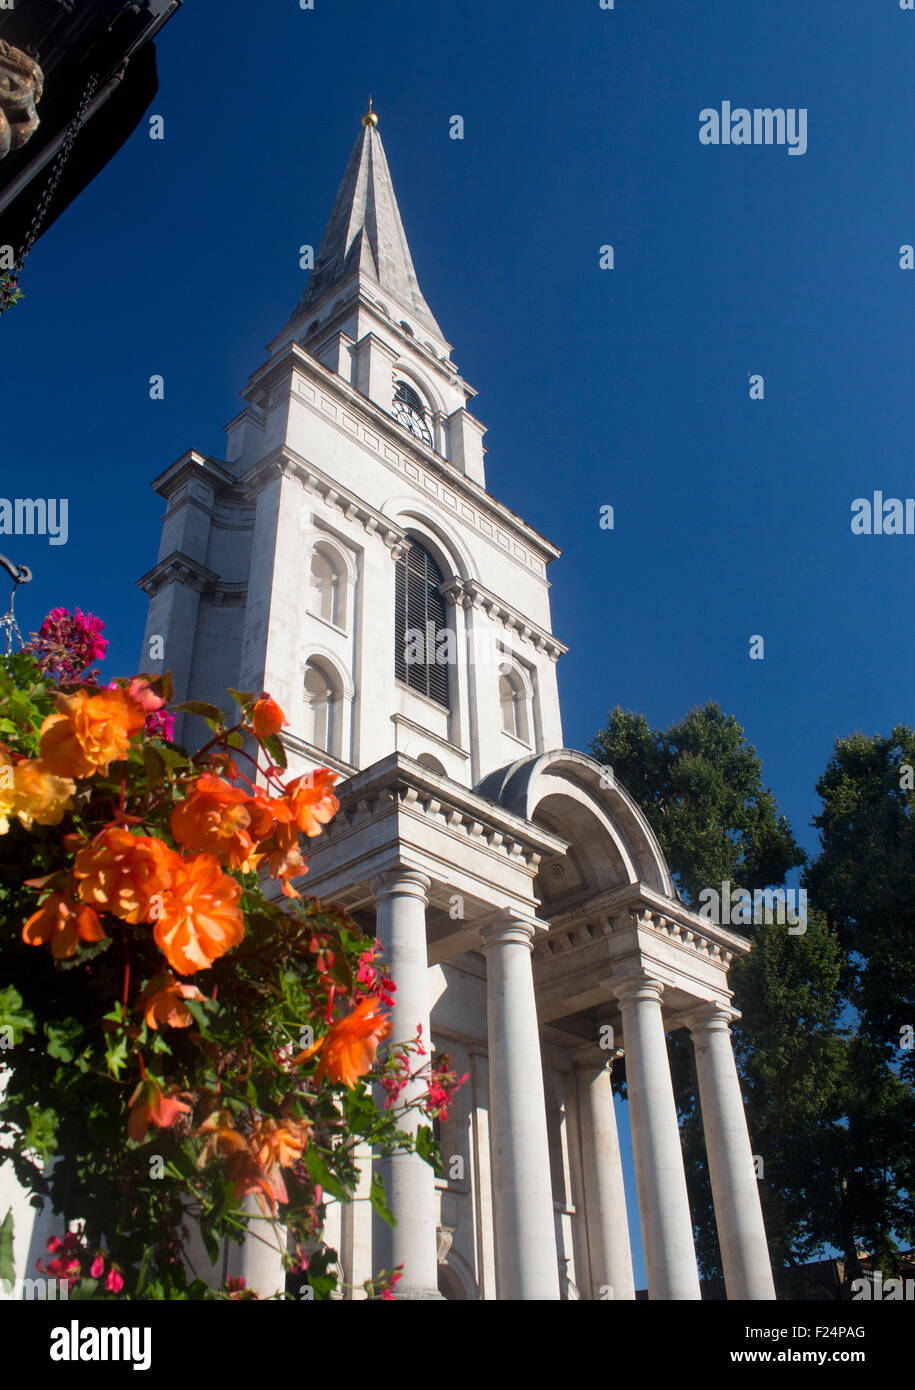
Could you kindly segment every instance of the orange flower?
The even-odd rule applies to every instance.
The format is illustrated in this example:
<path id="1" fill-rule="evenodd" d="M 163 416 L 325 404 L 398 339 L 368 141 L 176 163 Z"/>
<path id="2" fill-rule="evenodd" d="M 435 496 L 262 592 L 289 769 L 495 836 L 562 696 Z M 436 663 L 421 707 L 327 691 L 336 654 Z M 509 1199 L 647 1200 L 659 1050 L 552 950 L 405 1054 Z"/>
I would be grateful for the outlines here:
<path id="1" fill-rule="evenodd" d="M 0 834 L 6 834 L 9 829 L 9 817 L 14 814 L 15 798 L 15 777 L 14 766 L 4 751 L 0 751 Z"/>
<path id="2" fill-rule="evenodd" d="M 137 1010 L 145 1010 L 146 1023 L 152 1030 L 157 1030 L 160 1023 L 175 1028 L 186 1028 L 192 1024 L 193 1016 L 184 1001 L 188 999 L 202 1001 L 205 997 L 196 987 L 179 981 L 167 970 L 157 974 L 150 980 L 136 1006 Z"/>
<path id="3" fill-rule="evenodd" d="M 178 859 L 170 887 L 164 896 L 154 929 L 155 939 L 172 969 L 181 974 L 190 974 L 207 967 L 241 941 L 244 935 L 244 918 L 237 905 L 242 892 L 240 884 L 223 872 L 216 857 L 206 853 Z"/>
<path id="4" fill-rule="evenodd" d="M 195 1132 L 195 1136 L 206 1133 L 208 1138 L 198 1158 L 198 1167 L 203 1167 L 208 1160 L 218 1155 L 228 1157 L 236 1153 L 246 1150 L 246 1144 L 243 1136 L 232 1126 L 232 1113 L 224 1109 L 211 1113 Z"/>
<path id="5" fill-rule="evenodd" d="M 378 1046 L 391 1032 L 390 1018 L 378 1011 L 379 1001 L 373 995 L 363 999 L 348 1016 L 333 1023 L 325 1036 L 310 1048 L 293 1059 L 295 1065 L 321 1052 L 321 1058 L 315 1078 L 318 1083 L 327 1074 L 333 1082 L 342 1083 L 352 1090 L 359 1077 L 369 1071 L 374 1064 Z"/>
<path id="6" fill-rule="evenodd" d="M 52 955 L 57 959 L 70 957 L 75 954 L 79 940 L 90 942 L 103 940 L 105 935 L 97 914 L 89 907 L 69 902 L 62 892 L 52 892 L 28 919 L 23 927 L 22 938 L 27 944 L 36 945 L 51 943 Z"/>
<path id="7" fill-rule="evenodd" d="M 289 1199 L 280 1167 L 275 1166 L 268 1172 L 264 1172 L 247 1153 L 239 1153 L 232 1156 L 227 1165 L 227 1175 L 233 1182 L 233 1194 L 237 1199 L 249 1193 L 256 1193 L 263 1210 L 269 1206 L 271 1215 L 275 1214 L 278 1203 L 285 1204 Z"/>
<path id="8" fill-rule="evenodd" d="M 76 786 L 72 779 L 54 775 L 40 760 L 23 759 L 12 768 L 13 786 L 13 810 L 25 828 L 30 830 L 33 822 L 51 826 L 59 824 L 65 812 L 69 808 Z"/>
<path id="9" fill-rule="evenodd" d="M 79 881 L 79 895 L 82 901 L 102 908 L 130 923 L 150 920 L 161 907 L 162 896 L 171 883 L 181 861 L 180 857 L 161 841 L 153 837 L 131 834 L 126 828 L 114 826 L 107 829 L 77 853 L 74 865 L 75 876 Z"/>
<path id="10" fill-rule="evenodd" d="M 282 881 L 282 891 L 285 896 L 297 898 L 301 896 L 292 886 L 291 879 L 308 873 L 307 866 L 296 841 L 289 847 L 272 851 L 267 854 L 267 862 L 270 875 Z"/>
<path id="11" fill-rule="evenodd" d="M 339 802 L 332 789 L 338 775 L 325 767 L 287 783 L 285 799 L 292 812 L 295 828 L 310 837 L 320 834 L 322 825 L 330 821 L 339 808 Z"/>
<path id="12" fill-rule="evenodd" d="M 137 1142 L 142 1142 L 150 1122 L 160 1128 L 170 1128 L 182 1113 L 191 1113 L 191 1106 L 175 1098 L 180 1092 L 175 1088 L 165 1094 L 156 1081 L 144 1078 L 138 1085 L 129 1101 L 130 1113 L 127 1126 L 129 1137 Z"/>
<path id="13" fill-rule="evenodd" d="M 254 842 L 249 829 L 252 817 L 246 803 L 250 800 L 248 793 L 211 774 L 205 774 L 197 779 L 195 787 L 186 799 L 176 805 L 171 815 L 170 826 L 175 838 L 186 848 L 212 853 L 222 862 L 233 868 L 245 867 L 254 849 Z"/>
<path id="14" fill-rule="evenodd" d="M 256 787 L 245 803 L 250 819 L 250 833 L 256 841 L 263 841 L 272 833 L 278 817 L 281 821 L 291 822 L 292 816 L 291 809 L 280 799 L 271 798 L 261 787 Z"/>
<path id="15" fill-rule="evenodd" d="M 71 696 L 57 695 L 58 712 L 48 715 L 41 727 L 40 757 L 49 771 L 58 776 L 84 778 L 98 771 L 107 773 L 110 762 L 125 758 L 131 736 L 143 728 L 145 717 L 142 707 L 120 688 L 103 690 L 92 696 L 83 688 Z"/>
<path id="16" fill-rule="evenodd" d="M 279 1122 L 266 1118 L 261 1120 L 249 1138 L 249 1146 L 253 1159 L 263 1171 L 269 1171 L 273 1166 L 290 1167 L 298 1160 L 307 1144 L 312 1127 L 308 1121 L 296 1121 L 286 1118 Z"/>
<path id="17" fill-rule="evenodd" d="M 265 691 L 254 704 L 252 716 L 252 720 L 254 731 L 258 739 L 263 741 L 278 733 L 280 729 L 288 723 L 281 708 Z"/>

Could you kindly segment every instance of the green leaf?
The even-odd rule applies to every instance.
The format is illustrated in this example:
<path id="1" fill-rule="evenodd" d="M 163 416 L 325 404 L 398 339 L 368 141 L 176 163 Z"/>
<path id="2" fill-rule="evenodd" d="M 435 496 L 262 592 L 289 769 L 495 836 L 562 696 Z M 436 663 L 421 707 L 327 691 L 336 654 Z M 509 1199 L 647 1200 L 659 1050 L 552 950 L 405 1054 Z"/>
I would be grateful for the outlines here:
<path id="1" fill-rule="evenodd" d="M 373 1208 L 385 1221 L 389 1225 L 393 1227 L 397 1223 L 386 1201 L 383 1182 L 380 1174 L 376 1173 L 372 1176 L 370 1192 L 370 1198 Z"/>
<path id="2" fill-rule="evenodd" d="M 175 706 L 176 711 L 186 712 L 200 716 L 208 721 L 213 721 L 219 728 L 224 727 L 224 712 L 213 704 L 207 702 L 193 701 L 186 701 Z"/>
<path id="3" fill-rule="evenodd" d="M 227 693 L 233 697 L 242 710 L 246 711 L 252 705 L 256 698 L 254 692 L 240 692 L 228 686 Z"/>
<path id="4" fill-rule="evenodd" d="M 58 1119 L 56 1112 L 50 1107 L 43 1109 L 36 1105 L 28 1107 L 27 1114 L 29 1123 L 25 1138 L 25 1146 L 35 1151 L 44 1160 L 48 1159 L 57 1149 L 56 1131 Z"/>
<path id="5" fill-rule="evenodd" d="M 23 1010 L 23 999 L 13 985 L 0 990 L 0 1052 L 5 1049 L 3 1033 L 6 1028 L 10 1030 L 13 1045 L 20 1043 L 27 1032 L 34 1032 L 36 1026 L 34 1016 L 27 1010 Z"/>
<path id="6" fill-rule="evenodd" d="M 49 1022 L 45 1024 L 45 1032 L 48 1039 L 47 1051 L 50 1056 L 67 1063 L 72 1062 L 76 1054 L 75 1050 L 71 1045 L 83 1035 L 84 1025 L 72 1017 L 63 1020 L 59 1023 Z"/>
<path id="7" fill-rule="evenodd" d="M 319 1150 L 311 1146 L 305 1153 L 305 1162 L 308 1172 L 314 1183 L 319 1185 L 332 1196 L 347 1203 L 351 1195 L 331 1172 Z"/>
<path id="8" fill-rule="evenodd" d="M 148 743 L 143 746 L 142 752 L 144 766 L 150 786 L 154 788 L 161 784 L 164 779 L 165 771 L 165 763 L 158 751 Z"/>
<path id="9" fill-rule="evenodd" d="M 11 1207 L 0 1226 L 0 1282 L 5 1281 L 12 1285 L 15 1278 L 15 1273 L 13 1253 L 13 1243 L 14 1225 L 12 1208 Z"/>
<path id="10" fill-rule="evenodd" d="M 287 760 L 285 748 L 279 735 L 273 735 L 268 738 L 262 740 L 263 746 L 273 759 L 275 763 L 285 770 L 287 766 Z"/>
<path id="11" fill-rule="evenodd" d="M 420 1125 L 417 1130 L 415 1140 L 415 1148 L 417 1153 L 428 1163 L 432 1166 L 437 1175 L 441 1176 L 441 1160 L 440 1151 L 432 1127 L 424 1125 Z"/>

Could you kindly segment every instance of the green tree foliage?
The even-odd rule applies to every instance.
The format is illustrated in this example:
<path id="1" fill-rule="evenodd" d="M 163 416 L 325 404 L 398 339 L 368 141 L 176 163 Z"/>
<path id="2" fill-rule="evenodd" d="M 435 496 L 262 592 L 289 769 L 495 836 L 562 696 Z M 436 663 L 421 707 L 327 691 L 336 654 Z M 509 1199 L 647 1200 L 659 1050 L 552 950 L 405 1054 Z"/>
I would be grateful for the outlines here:
<path id="1" fill-rule="evenodd" d="M 726 882 L 751 891 L 782 883 L 788 871 L 806 861 L 784 816 L 780 815 L 771 791 L 761 784 L 761 763 L 736 720 L 711 702 L 693 710 L 667 731 L 651 730 L 644 717 L 617 707 L 609 714 L 607 726 L 591 744 L 595 758 L 611 765 L 618 780 L 645 811 L 678 882 L 683 899 L 695 908 L 701 889 Z"/>
<path id="2" fill-rule="evenodd" d="M 900 1058 L 903 1073 L 915 1081 L 915 1057 L 909 1031 L 915 1023 L 915 778 L 915 730 L 898 725 L 888 737 L 865 737 L 861 732 L 837 741 L 834 755 L 816 787 L 824 807 L 814 822 L 821 834 L 822 848 L 806 875 L 810 895 L 835 929 L 849 957 L 846 985 L 850 998 L 860 1012 L 862 1031 L 889 1056 Z"/>

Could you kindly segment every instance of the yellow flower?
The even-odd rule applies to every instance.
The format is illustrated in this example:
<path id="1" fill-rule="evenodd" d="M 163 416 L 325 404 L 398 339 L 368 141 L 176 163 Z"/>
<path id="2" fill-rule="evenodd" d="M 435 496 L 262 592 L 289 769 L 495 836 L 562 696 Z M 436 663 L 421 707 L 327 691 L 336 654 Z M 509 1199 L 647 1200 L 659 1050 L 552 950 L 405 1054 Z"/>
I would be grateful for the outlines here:
<path id="1" fill-rule="evenodd" d="M 76 784 L 72 779 L 55 775 L 39 760 L 23 759 L 14 768 L 14 808 L 17 816 L 26 829 L 31 829 L 32 823 L 51 826 L 59 824 L 65 812 L 70 807 Z"/>

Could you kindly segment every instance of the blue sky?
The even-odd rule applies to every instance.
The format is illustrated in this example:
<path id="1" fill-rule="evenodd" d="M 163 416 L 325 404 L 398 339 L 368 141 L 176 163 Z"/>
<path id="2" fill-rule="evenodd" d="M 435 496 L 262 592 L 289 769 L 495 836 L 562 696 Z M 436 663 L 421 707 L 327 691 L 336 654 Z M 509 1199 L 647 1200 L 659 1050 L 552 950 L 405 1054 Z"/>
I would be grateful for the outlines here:
<path id="1" fill-rule="evenodd" d="M 912 722 L 915 651 L 911 615 L 915 536 L 852 536 L 850 502 L 877 489 L 899 498 L 915 494 L 911 461 L 914 273 L 898 269 L 898 247 L 915 239 L 911 112 L 915 16 L 891 0 L 765 0 L 621 0 L 608 12 L 594 0 L 347 4 L 188 0 L 158 41 L 164 141 L 150 141 L 144 126 L 31 253 L 21 283 L 28 297 L 0 321 L 5 407 L 0 425 L 3 494 L 70 497 L 69 544 L 4 536 L 3 551 L 36 570 L 17 607 L 27 629 L 55 604 L 88 608 L 106 619 L 111 674 L 136 667 L 146 603 L 133 581 L 155 563 L 161 505 L 148 482 L 189 446 L 219 455 L 239 390 L 302 293 L 297 247 L 318 242 L 371 89 L 421 287 L 488 424 L 488 488 L 564 550 L 552 569 L 554 630 L 572 649 L 559 665 L 566 744 L 585 748 L 616 702 L 663 726 L 711 697 L 736 716 L 762 757 L 765 777 L 807 849 L 816 849 L 814 784 L 837 736 Z M 807 108 L 809 149 L 699 145 L 699 110 L 731 105 Z M 748 373 L 765 376 L 765 400 L 748 399 Z M 151 374 L 165 375 L 165 401 L 147 399 Z M 765 637 L 765 660 L 748 659 L 752 634 Z M 614 505 L 615 530 L 599 528 L 600 505 Z M 615 270 L 599 269 L 601 245 L 614 245 Z M 465 140 L 449 139 L 451 115 L 464 116 Z"/>

